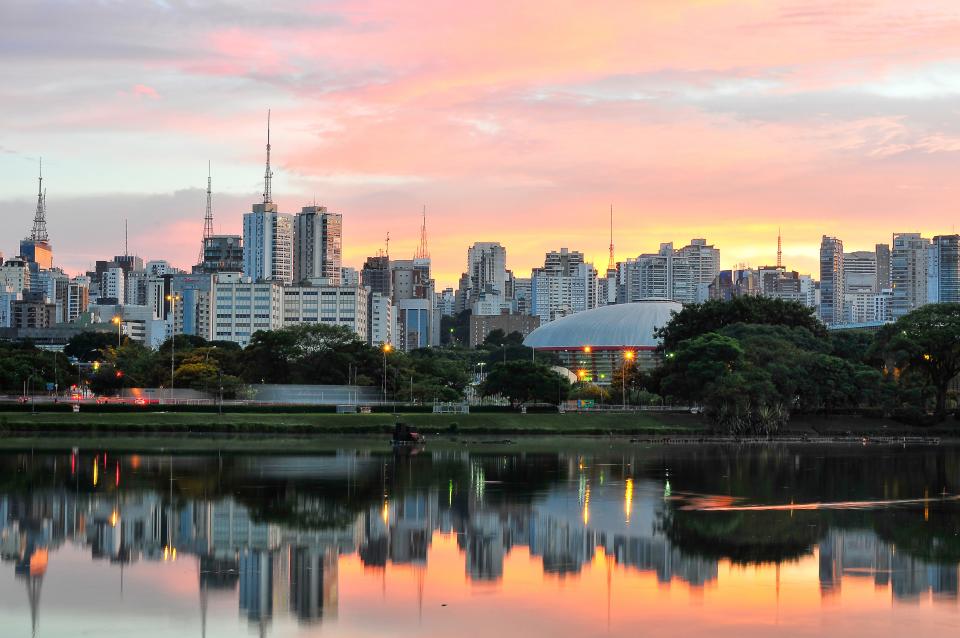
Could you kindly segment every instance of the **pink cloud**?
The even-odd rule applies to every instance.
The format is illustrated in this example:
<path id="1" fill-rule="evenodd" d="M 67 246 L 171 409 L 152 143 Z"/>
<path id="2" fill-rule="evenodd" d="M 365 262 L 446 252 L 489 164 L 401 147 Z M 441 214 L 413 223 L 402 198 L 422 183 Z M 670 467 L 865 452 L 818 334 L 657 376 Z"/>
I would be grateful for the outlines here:
<path id="1" fill-rule="evenodd" d="M 142 84 L 135 84 L 132 89 L 132 95 L 139 97 L 144 97 L 152 99 L 157 99 L 160 97 L 158 92 L 152 87 Z"/>

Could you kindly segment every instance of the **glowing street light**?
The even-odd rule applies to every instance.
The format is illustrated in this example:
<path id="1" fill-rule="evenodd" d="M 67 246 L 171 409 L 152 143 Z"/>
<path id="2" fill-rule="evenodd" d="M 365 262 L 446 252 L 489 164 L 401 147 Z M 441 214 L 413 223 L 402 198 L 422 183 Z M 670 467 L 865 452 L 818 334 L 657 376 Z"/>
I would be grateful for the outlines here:
<path id="1" fill-rule="evenodd" d="M 117 315 L 111 319 L 111 322 L 117 326 L 118 332 L 118 340 L 117 345 L 118 349 L 121 345 L 122 335 L 122 326 L 123 322 L 121 316 Z"/>
<path id="2" fill-rule="evenodd" d="M 382 393 L 382 402 L 386 404 L 387 384 L 387 354 L 391 352 L 394 349 L 390 343 L 384 343 L 381 348 L 383 355 L 383 370 Z"/>
<path id="3" fill-rule="evenodd" d="M 627 403 L 627 396 L 625 392 L 625 379 L 627 372 L 627 363 L 632 362 L 635 358 L 636 354 L 633 350 L 628 350 L 623 353 L 624 363 L 621 372 L 623 406 L 625 410 Z"/>

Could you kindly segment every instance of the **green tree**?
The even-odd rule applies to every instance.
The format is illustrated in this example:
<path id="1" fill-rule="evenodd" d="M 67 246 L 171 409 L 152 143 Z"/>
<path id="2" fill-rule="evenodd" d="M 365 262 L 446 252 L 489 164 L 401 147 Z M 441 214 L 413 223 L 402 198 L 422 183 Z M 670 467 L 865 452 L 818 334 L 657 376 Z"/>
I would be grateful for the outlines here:
<path id="1" fill-rule="evenodd" d="M 662 340 L 663 348 L 668 351 L 674 349 L 683 341 L 711 332 L 717 332 L 727 326 L 739 323 L 746 324 L 767 324 L 771 325 L 804 328 L 813 335 L 820 338 L 826 337 L 826 328 L 814 315 L 812 309 L 797 302 L 787 301 L 765 297 L 737 297 L 729 301 L 710 300 L 702 304 L 687 305 L 656 333 Z"/>
<path id="2" fill-rule="evenodd" d="M 63 351 L 65 355 L 87 362 L 91 362 L 103 358 L 102 354 L 106 349 L 115 345 L 117 341 L 115 332 L 83 331 L 70 338 Z"/>
<path id="3" fill-rule="evenodd" d="M 530 361 L 509 361 L 493 365 L 480 389 L 483 396 L 499 395 L 508 399 L 515 408 L 529 402 L 557 403 L 566 398 L 570 391 L 570 383 L 548 366 Z"/>
<path id="4" fill-rule="evenodd" d="M 905 377 L 920 379 L 931 386 L 935 399 L 934 413 L 939 420 L 945 417 L 949 383 L 960 373 L 960 303 L 944 303 L 927 305 L 909 313 L 890 326 L 885 327 L 877 337 L 877 350 L 901 378 Z"/>

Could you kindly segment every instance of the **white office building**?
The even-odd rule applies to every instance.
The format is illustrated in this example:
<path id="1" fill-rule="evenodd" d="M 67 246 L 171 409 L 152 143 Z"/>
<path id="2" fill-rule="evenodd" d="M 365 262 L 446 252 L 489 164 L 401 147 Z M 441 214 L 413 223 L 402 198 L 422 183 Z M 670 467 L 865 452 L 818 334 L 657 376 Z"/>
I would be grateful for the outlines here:
<path id="1" fill-rule="evenodd" d="M 292 286 L 283 288 L 283 326 L 303 324 L 319 324 L 350 327 L 364 342 L 368 337 L 367 291 L 359 286 L 343 286 L 321 285 L 319 286 Z"/>
<path id="2" fill-rule="evenodd" d="M 261 330 L 273 330 L 281 328 L 283 324 L 283 288 L 274 281 L 254 281 L 237 273 L 221 273 L 214 276 L 212 305 L 213 311 L 214 339 L 233 341 L 245 347 L 254 333 Z"/>

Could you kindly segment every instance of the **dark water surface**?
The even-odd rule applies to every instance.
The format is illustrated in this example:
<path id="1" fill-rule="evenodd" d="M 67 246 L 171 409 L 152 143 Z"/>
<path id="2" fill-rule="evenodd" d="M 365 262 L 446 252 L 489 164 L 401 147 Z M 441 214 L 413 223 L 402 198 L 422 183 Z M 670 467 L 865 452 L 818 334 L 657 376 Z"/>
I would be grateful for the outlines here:
<path id="1" fill-rule="evenodd" d="M 431 445 L 418 454 L 396 455 L 382 444 L 350 444 L 318 454 L 115 453 L 81 447 L 75 452 L 0 451 L 0 637 L 137 636 L 480 636 L 497 638 L 542 636 L 885 636 L 954 634 L 960 626 L 958 568 L 960 554 L 960 447 L 824 446 L 655 446 L 566 442 L 555 447 Z"/>

